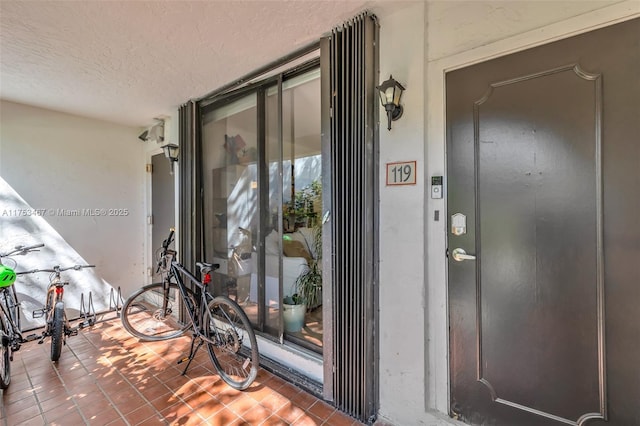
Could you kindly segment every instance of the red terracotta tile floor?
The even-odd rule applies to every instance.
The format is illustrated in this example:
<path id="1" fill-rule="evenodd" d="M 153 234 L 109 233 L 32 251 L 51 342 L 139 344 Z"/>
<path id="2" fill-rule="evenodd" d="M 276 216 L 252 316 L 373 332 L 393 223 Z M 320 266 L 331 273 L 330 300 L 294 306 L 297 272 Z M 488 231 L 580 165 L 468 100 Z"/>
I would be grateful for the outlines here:
<path id="1" fill-rule="evenodd" d="M 24 344 L 14 356 L 11 384 L 2 394 L 0 410 L 0 425 L 8 426 L 27 425 L 225 425 L 358 425 L 362 424 L 308 393 L 262 369 L 251 387 L 243 392 L 234 390 L 223 382 L 215 372 L 206 350 L 201 349 L 189 368 L 186 376 L 181 376 L 182 368 L 175 363 L 189 352 L 190 338 L 184 337 L 163 342 L 140 342 L 122 329 L 118 318 L 100 323 L 69 338 L 58 363 L 49 360 L 50 343 L 48 338 L 41 346 L 36 341 Z"/>

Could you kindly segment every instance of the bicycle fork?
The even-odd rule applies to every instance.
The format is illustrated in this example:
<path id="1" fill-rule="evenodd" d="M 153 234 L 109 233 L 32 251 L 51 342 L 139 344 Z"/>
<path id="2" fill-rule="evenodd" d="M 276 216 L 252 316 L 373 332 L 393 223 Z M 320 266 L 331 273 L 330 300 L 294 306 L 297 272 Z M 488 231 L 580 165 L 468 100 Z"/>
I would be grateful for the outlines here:
<path id="1" fill-rule="evenodd" d="M 63 312 L 63 322 L 64 326 L 63 339 L 63 344 L 66 344 L 66 336 L 78 335 L 78 329 L 70 329 L 66 316 L 63 299 L 64 291 L 64 285 L 68 283 L 58 282 L 50 285 L 47 295 L 47 304 L 41 309 L 32 311 L 33 318 L 40 318 L 46 315 L 46 321 L 45 328 L 38 340 L 38 344 L 43 344 L 46 338 L 47 337 L 51 336 L 53 323 L 54 314 L 57 308 Z"/>

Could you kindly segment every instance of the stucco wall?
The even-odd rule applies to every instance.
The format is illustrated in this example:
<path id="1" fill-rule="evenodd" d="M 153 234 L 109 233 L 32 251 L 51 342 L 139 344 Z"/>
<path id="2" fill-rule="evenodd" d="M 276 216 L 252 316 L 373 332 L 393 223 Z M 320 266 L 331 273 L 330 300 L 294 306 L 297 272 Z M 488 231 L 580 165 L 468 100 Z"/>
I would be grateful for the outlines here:
<path id="1" fill-rule="evenodd" d="M 0 229 L 0 251 L 5 251 L 14 245 L 44 242 L 47 246 L 41 252 L 18 258 L 20 270 L 35 268 L 49 268 L 56 264 L 91 263 L 96 265 L 95 273 L 70 272 L 68 276 L 73 281 L 65 297 L 68 307 L 79 309 L 79 292 L 92 290 L 96 310 L 107 308 L 109 303 L 108 289 L 121 287 L 125 295 L 144 282 L 144 167 L 143 142 L 137 139 L 139 129 L 47 110 L 10 102 L 2 101 L 0 119 L 0 176 L 3 180 L 0 211 Z M 34 303 L 43 301 L 48 274 L 27 276 L 17 284 L 17 290 Z M 6 213 L 7 209 L 35 209 L 28 217 L 15 217 L 15 213 Z M 24 310 L 36 309 L 27 303 Z M 23 317 L 30 319 L 30 312 Z M 92 209 L 91 214 L 83 209 Z"/>
<path id="2" fill-rule="evenodd" d="M 448 418 L 448 353 L 446 275 L 446 200 L 429 199 L 429 180 L 432 175 L 445 175 L 444 76 L 447 71 L 596 28 L 640 13 L 640 3 L 634 1 L 582 2 L 539 2 L 535 1 L 465 2 L 421 2 L 394 12 L 376 11 L 381 27 L 380 58 L 381 82 L 391 74 L 407 88 L 403 96 L 404 116 L 388 132 L 383 121 L 380 127 L 380 306 L 380 406 L 379 415 L 382 420 L 398 425 L 437 425 L 455 423 Z M 385 162 L 417 160 L 418 182 L 415 187 L 385 187 Z M 440 217 L 438 222 L 433 218 L 437 210 Z M 381 107 L 381 122 L 385 118 Z"/>
<path id="3" fill-rule="evenodd" d="M 389 16 L 378 17 L 380 24 L 380 81 L 386 80 L 390 74 L 406 88 L 402 98 L 404 109 L 403 115 L 399 120 L 392 122 L 392 131 L 387 131 L 385 111 L 380 106 L 380 226 L 380 290 L 379 294 L 380 342 L 380 387 L 381 413 L 392 413 L 391 418 L 399 419 L 395 412 L 400 411 L 419 413 L 424 411 L 424 403 L 420 395 L 424 395 L 425 369 L 425 352 L 424 241 L 424 194 L 425 190 L 424 135 L 424 31 L 425 4 L 419 3 L 413 7 Z M 413 186 L 386 186 L 386 163 L 417 160 L 417 184 Z M 398 399 L 400 393 L 405 394 L 404 398 Z"/>

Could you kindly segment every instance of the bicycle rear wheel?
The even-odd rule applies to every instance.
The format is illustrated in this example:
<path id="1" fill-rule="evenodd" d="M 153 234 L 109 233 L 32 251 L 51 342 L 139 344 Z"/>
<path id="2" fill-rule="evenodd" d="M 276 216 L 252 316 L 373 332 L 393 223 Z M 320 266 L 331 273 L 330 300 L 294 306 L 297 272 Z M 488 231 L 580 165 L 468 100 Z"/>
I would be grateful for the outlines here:
<path id="1" fill-rule="evenodd" d="M 132 335 L 142 340 L 151 341 L 165 340 L 182 335 L 191 325 L 190 321 L 181 322 L 179 317 L 180 309 L 184 304 L 177 284 L 170 283 L 166 289 L 164 283 L 153 283 L 145 286 L 133 294 L 125 301 L 121 313 L 121 320 L 124 328 Z M 186 289 L 190 306 L 186 309 L 193 309 L 196 305 L 192 290 Z"/>
<path id="2" fill-rule="evenodd" d="M 64 324 L 65 320 L 64 315 L 64 305 L 60 302 L 58 302 L 55 307 L 52 322 L 49 326 L 51 331 L 51 360 L 55 362 L 59 360 L 63 344 L 64 334 Z"/>
<path id="3" fill-rule="evenodd" d="M 256 338 L 250 322 L 243 310 L 232 300 L 224 296 L 214 297 L 206 307 L 204 315 L 204 333 L 206 337 L 215 343 L 206 342 L 211 360 L 222 379 L 234 389 L 243 390 L 250 386 L 256 378 L 259 364 L 259 356 Z"/>
<path id="4" fill-rule="evenodd" d="M 0 389 L 7 389 L 11 381 L 10 362 L 10 356 L 11 348 L 10 337 L 11 335 L 7 321 L 1 310 L 0 313 Z"/>

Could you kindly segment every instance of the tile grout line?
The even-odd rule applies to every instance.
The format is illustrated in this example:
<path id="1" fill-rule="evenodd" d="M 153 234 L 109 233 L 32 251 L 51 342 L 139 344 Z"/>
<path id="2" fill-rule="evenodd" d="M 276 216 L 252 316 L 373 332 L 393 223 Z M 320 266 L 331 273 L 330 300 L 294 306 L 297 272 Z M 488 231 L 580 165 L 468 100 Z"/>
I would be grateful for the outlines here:
<path id="1" fill-rule="evenodd" d="M 61 375 L 57 364 L 53 362 L 51 363 L 58 378 L 62 384 L 66 394 L 70 397 L 75 407 L 79 412 L 81 417 L 85 423 L 85 425 L 89 425 L 89 423 L 82 412 L 76 400 L 69 390 L 64 380 Z M 44 414 L 43 416 L 46 422 L 46 417 Z M 74 352 L 74 356 L 79 360 Z M 69 346 L 66 343 L 65 346 Z M 67 348 L 70 349 L 70 347 Z"/>
<path id="2" fill-rule="evenodd" d="M 182 397 L 177 394 L 174 389 L 170 388 L 165 382 L 165 380 L 161 380 L 160 382 L 164 387 L 170 391 L 172 396 L 182 403 L 190 407 L 192 406 Z M 166 418 L 157 410 L 153 404 L 140 393 L 127 378 L 123 376 L 118 369 L 114 367 L 117 372 L 127 381 L 145 401 L 151 405 L 162 418 L 166 420 Z M 171 364 L 170 362 L 166 361 L 165 356 L 159 353 L 147 345 L 146 342 L 139 340 L 148 350 L 169 364 Z M 188 379 L 187 383 L 191 383 L 197 386 L 201 390 L 214 396 L 210 393 L 190 376 L 184 375 Z M 198 412 L 195 408 L 190 409 L 203 421 L 207 421 Z M 219 402 L 226 408 L 229 408 L 225 403 Z M 112 338 L 116 336 L 111 336 L 106 331 L 105 333 Z M 156 374 L 150 377 L 157 378 Z M 178 370 L 176 374 L 182 375 Z M 112 366 L 114 365 L 109 361 Z"/>
<path id="3" fill-rule="evenodd" d="M 199 379 L 205 375 L 216 374 L 205 357 L 194 363 L 193 367 L 202 367 L 203 371 L 185 375 L 184 380 L 175 380 L 171 373 L 158 377 L 161 372 L 168 369 L 161 369 L 166 363 L 177 378 L 181 372 L 170 359 L 178 352 L 171 351 L 163 353 L 159 347 L 140 341 L 146 351 L 139 353 L 130 349 L 138 347 L 127 339 L 116 323 L 101 329 L 97 328 L 76 338 L 81 346 L 67 345 L 75 359 L 70 359 L 78 363 L 82 370 L 64 379 L 66 370 L 52 363 L 57 377 L 66 394 L 70 398 L 85 424 L 89 425 L 90 421 L 81 409 L 78 394 L 70 392 L 75 376 L 84 377 L 88 375 L 87 386 L 94 384 L 119 417 L 112 420 L 112 425 L 123 423 L 131 426 L 155 420 L 167 426 L 181 419 L 169 420 L 160 412 L 169 406 L 162 406 L 163 398 L 175 399 L 175 403 L 185 405 L 190 411 L 183 413 L 180 418 L 190 415 L 196 416 L 190 420 L 198 420 L 202 424 L 208 424 L 209 418 L 215 421 L 215 414 L 205 420 L 205 410 L 201 413 L 197 408 L 204 404 L 217 404 L 231 411 L 237 421 L 248 422 L 245 417 L 251 410 L 239 415 L 230 408 L 237 398 L 233 397 L 227 404 L 218 399 L 208 380 L 203 382 Z M 126 419 L 123 410 L 130 410 L 123 404 L 121 410 L 106 391 L 113 378 L 116 382 L 121 379 L 126 385 L 134 389 L 134 395 L 138 395 L 144 403 L 127 414 L 131 414 L 145 405 L 151 405 L 153 414 L 134 422 Z M 288 404 L 285 403 L 274 411 L 260 401 L 254 400 L 257 405 L 268 409 L 271 413 L 256 424 L 268 424 L 269 420 L 290 423 L 277 413 Z M 43 411 L 42 397 L 35 394 L 33 379 L 26 368 L 26 360 L 21 357 L 22 366 L 27 373 L 26 377 L 36 400 L 40 419 L 46 422 L 46 417 Z M 143 393 L 147 383 L 151 386 L 160 385 L 169 392 L 152 400 L 158 401 L 158 408 Z M 162 360 L 162 367 L 159 363 L 157 368 L 137 357 L 144 356 L 148 353 Z M 318 417 L 309 410 L 322 400 L 318 399 L 308 407 L 290 424 L 294 424 L 306 415 Z M 326 401 L 333 410 L 325 419 L 317 418 L 318 425 L 329 426 L 329 417 L 341 410 Z M 195 399 L 191 397 L 197 392 L 203 392 L 211 396 L 210 401 L 206 398 L 194 408 Z M 273 382 L 276 388 L 271 390 L 292 403 L 292 398 L 280 393 L 283 383 Z M 0 425 L 9 426 L 6 416 L 6 408 L 3 404 L 0 413 L 5 413 L 5 417 Z M 275 377 L 268 376 L 262 385 L 269 387 L 266 383 Z M 103 385 L 98 381 L 105 377 L 109 380 Z M 179 412 L 170 411 L 169 419 Z M 104 348 L 113 349 L 107 355 Z M 96 368 L 101 371 L 91 372 L 91 368 Z M 127 358 L 127 352 L 130 358 L 123 360 L 120 354 Z M 167 382 L 175 383 L 171 388 Z M 146 409 L 137 414 L 146 413 Z M 39 418 L 35 414 L 32 420 Z M 359 424 L 354 421 L 352 425 Z M 95 334 L 101 333 L 102 337 Z M 150 397 L 154 394 L 149 392 Z"/>
<path id="4" fill-rule="evenodd" d="M 178 400 L 192 408 L 192 411 L 197 415 L 205 422 L 208 421 L 195 409 L 198 407 L 192 407 L 191 404 L 184 398 L 178 395 L 173 389 L 168 387 L 162 380 L 162 384 L 171 391 L 173 396 L 177 398 Z M 199 383 L 192 377 L 188 375 L 184 375 L 184 377 L 188 377 L 189 379 L 187 383 L 191 383 L 197 386 L 198 390 L 200 390 L 208 394 L 213 398 L 216 397 L 211 392 Z M 218 400 L 217 402 L 224 408 L 228 409 L 239 419 L 246 421 L 240 414 L 237 414 L 231 410 L 230 405 Z M 155 351 L 151 348 L 145 344 L 148 349 L 159 357 L 166 361 L 165 356 Z M 219 375 L 219 374 L 211 370 L 211 372 L 218 376 L 219 380 L 223 381 L 222 380 Z M 198 364 L 195 366 L 202 365 L 203 364 Z M 179 372 L 178 370 L 178 374 L 183 375 Z M 170 363 L 167 361 L 168 364 L 172 364 Z M 260 403 L 256 401 L 258 404 Z M 227 386 L 229 385 L 225 384 Z"/>
<path id="5" fill-rule="evenodd" d="M 126 424 L 130 426 L 130 423 L 126 419 L 124 415 L 116 405 L 114 401 L 110 397 L 108 393 L 104 389 L 100 383 L 98 383 L 97 379 L 88 369 L 70 345 L 68 348 L 73 354 L 87 374 L 89 376 L 93 378 L 94 384 L 98 387 L 100 391 L 106 398 L 110 404 L 120 417 Z M 94 349 L 98 349 L 90 340 L 83 336 L 88 343 L 91 344 Z M 119 375 L 119 371 L 111 365 L 112 369 L 114 369 Z M 78 405 L 79 411 L 80 411 L 83 418 L 84 418 L 82 411 Z M 77 404 L 74 399 L 74 404 Z M 66 384 L 65 389 L 66 391 Z"/>
<path id="6" fill-rule="evenodd" d="M 165 421 L 167 420 L 162 414 L 137 388 L 129 379 L 120 372 L 118 368 L 114 366 L 112 362 L 107 358 L 105 358 L 111 368 L 145 401 L 148 405 L 152 407 L 156 415 L 160 416 Z M 177 395 L 163 382 L 160 383 L 171 392 L 173 396 L 174 396 L 182 402 L 187 403 L 183 400 Z M 116 407 L 116 409 L 126 423 L 129 424 L 124 415 Z M 88 339 L 85 339 L 96 349 L 98 349 L 95 344 Z M 105 334 L 112 338 L 114 337 L 110 335 L 105 330 Z M 102 392 L 106 395 L 106 394 L 100 385 L 96 383 L 100 387 Z M 141 420 L 143 421 L 147 420 L 153 416 L 149 416 L 148 418 Z"/>
<path id="7" fill-rule="evenodd" d="M 5 404 L 4 400 L 5 394 L 5 390 L 3 390 L 2 393 L 2 404 L 0 407 L 0 413 L 2 421 L 2 423 L 4 426 L 8 426 L 7 423 Z"/>
<path id="8" fill-rule="evenodd" d="M 189 406 L 194 414 L 198 416 L 202 421 L 206 421 L 198 412 L 195 408 L 191 407 L 191 406 L 185 399 L 177 394 L 175 390 L 169 387 L 165 382 L 165 380 L 161 380 L 160 382 L 165 388 L 169 390 L 170 394 L 183 404 Z M 206 389 L 205 389 L 196 382 L 192 378 L 185 375 L 189 379 L 187 383 L 192 383 L 196 385 L 198 389 L 208 393 Z M 154 352 L 158 356 L 164 358 L 163 356 Z M 159 380 L 155 375 L 151 376 Z M 165 420 L 167 419 L 159 413 Z M 155 408 L 151 403 L 151 405 Z"/>
<path id="9" fill-rule="evenodd" d="M 29 371 L 23 357 L 20 357 L 20 360 L 24 369 L 25 369 L 26 376 L 29 383 L 30 389 L 32 391 L 33 395 L 36 400 L 36 402 L 38 409 L 39 410 L 41 419 L 46 423 L 46 419 L 44 415 L 44 413 L 40 400 L 37 395 L 35 391 L 34 385 L 32 381 L 30 376 Z M 8 425 L 8 417 L 9 416 L 5 417 L 6 424 Z"/>

